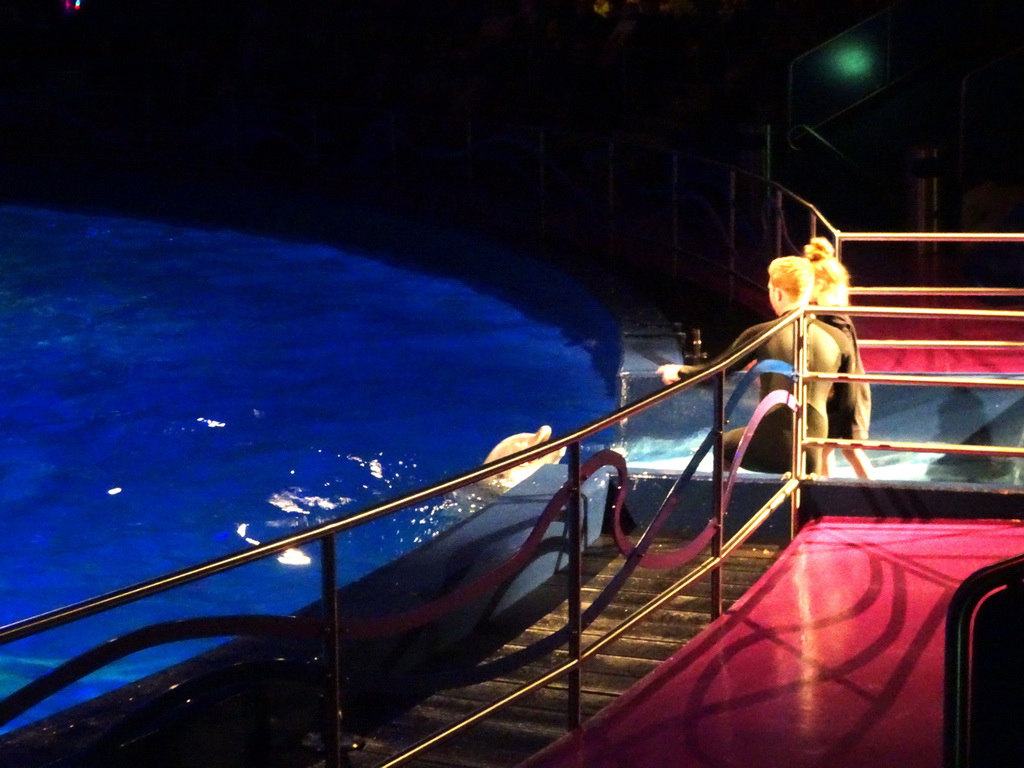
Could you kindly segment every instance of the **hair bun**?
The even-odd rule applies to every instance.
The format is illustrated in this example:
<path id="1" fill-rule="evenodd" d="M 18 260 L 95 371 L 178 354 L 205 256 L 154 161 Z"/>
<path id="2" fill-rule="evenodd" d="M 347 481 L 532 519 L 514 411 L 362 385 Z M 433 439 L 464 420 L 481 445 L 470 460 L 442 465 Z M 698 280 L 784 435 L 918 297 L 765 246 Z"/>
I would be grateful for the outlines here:
<path id="1" fill-rule="evenodd" d="M 835 257 L 835 250 L 833 245 L 827 238 L 821 237 L 814 237 L 810 241 L 804 248 L 804 256 L 813 262 L 815 262 Z"/>

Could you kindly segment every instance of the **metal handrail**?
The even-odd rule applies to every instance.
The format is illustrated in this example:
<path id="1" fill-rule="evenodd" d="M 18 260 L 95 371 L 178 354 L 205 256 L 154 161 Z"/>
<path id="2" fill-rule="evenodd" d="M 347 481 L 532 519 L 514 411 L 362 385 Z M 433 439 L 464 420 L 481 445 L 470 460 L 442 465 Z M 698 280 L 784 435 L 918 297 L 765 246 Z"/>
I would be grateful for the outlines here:
<path id="1" fill-rule="evenodd" d="M 951 376 L 939 374 L 932 375 L 852 374 L 833 374 L 808 372 L 803 375 L 810 380 L 826 380 L 844 383 L 870 383 L 939 386 L 953 386 L 987 388 L 1001 388 L 1005 389 L 1024 388 L 1024 380 L 980 377 Z"/>
<path id="2" fill-rule="evenodd" d="M 857 341 L 860 348 L 886 349 L 903 348 L 930 349 L 946 349 L 950 348 L 967 349 L 1024 349 L 1024 341 L 958 340 L 912 339 L 908 340 L 890 339 L 861 339 Z"/>
<path id="3" fill-rule="evenodd" d="M 561 666 L 522 686 L 505 698 L 488 706 L 468 719 L 414 745 L 401 755 L 383 764 L 380 768 L 393 768 L 406 762 L 439 742 L 452 736 L 486 716 L 510 705 L 522 697 L 579 668 L 582 663 L 619 637 L 627 630 L 679 594 L 682 590 L 718 567 L 735 548 L 748 539 L 752 532 L 787 499 L 792 499 L 795 522 L 801 483 L 811 479 L 798 471 L 790 475 L 782 486 L 723 547 L 720 556 L 709 558 L 664 592 L 582 651 L 578 657 L 568 660 Z M 1010 448 L 882 441 L 828 440 L 802 436 L 798 424 L 800 439 L 794 440 L 794 467 L 803 467 L 802 453 L 806 448 L 826 446 L 910 451 L 1024 457 L 1024 448 Z M 651 397 L 658 401 L 677 391 L 721 373 L 758 347 L 770 336 L 795 323 L 800 339 L 806 331 L 800 328 L 815 311 L 814 306 L 790 311 L 744 348 L 719 358 L 710 366 L 689 376 Z M 797 391 L 803 393 L 803 382 L 816 378 L 849 381 L 888 381 L 892 383 L 936 384 L 940 377 L 826 375 L 806 372 L 806 354 L 798 354 L 796 370 Z M 1009 381 L 954 377 L 942 377 L 942 383 L 954 382 L 966 385 L 1024 387 L 1024 381 L 1016 380 Z"/>
<path id="4" fill-rule="evenodd" d="M 856 305 L 843 307 L 810 307 L 808 311 L 819 314 L 843 314 L 853 316 L 912 317 L 927 319 L 947 319 L 952 317 L 1015 320 L 1024 320 L 1024 311 L 975 309 L 898 307 L 892 306 L 872 306 Z"/>
<path id="5" fill-rule="evenodd" d="M 336 588 L 335 534 L 378 519 L 419 502 L 450 492 L 565 447 L 572 451 L 570 466 L 578 475 L 568 480 L 572 491 L 567 513 L 578 522 L 569 528 L 575 540 L 571 548 L 579 548 L 580 511 L 579 452 L 582 440 L 709 378 L 720 375 L 775 334 L 800 319 L 800 310 L 794 310 L 770 325 L 746 345 L 718 357 L 707 366 L 672 385 L 563 436 L 359 512 L 347 518 L 326 523 L 306 531 L 272 540 L 235 554 L 218 558 L 119 590 L 0 627 L 0 646 L 5 644 L 149 597 L 265 558 L 299 546 L 319 542 L 323 548 L 321 571 L 322 602 L 325 610 L 320 632 L 327 646 L 327 667 L 328 699 L 338 716 L 326 727 L 329 768 L 339 766 L 339 749 L 342 742 L 339 669 L 341 624 L 334 595 Z M 778 497 L 770 509 L 755 516 L 720 552 L 693 571 L 677 585 L 676 593 L 706 574 L 715 571 L 785 497 Z M 591 656 L 625 631 L 624 627 L 586 649 L 578 649 L 572 661 L 528 686 L 531 691 L 577 668 L 582 660 Z M 18 691 L 0 703 L 0 709 L 9 720 L 28 707 L 19 707 L 18 701 L 34 703 L 35 699 Z M 492 711 L 512 703 L 520 694 L 491 706 L 451 728 L 443 738 L 448 738 Z M 167 639 L 174 640 L 180 632 L 176 625 L 168 624 Z M 643 608 L 642 616 L 646 616 L 670 597 Z M 70 664 L 70 670 L 89 668 L 88 659 Z M 227 623 L 242 630 L 246 619 Z M 414 752 L 407 752 L 390 765 L 407 760 Z M 53 693 L 48 684 L 33 687 Z M 721 528 L 722 509 L 715 510 Z M 149 641 L 155 640 L 152 632 L 145 634 Z M 220 623 L 218 632 L 228 624 Z"/>
<path id="6" fill-rule="evenodd" d="M 842 241 L 859 242 L 1019 242 L 1024 241 L 1024 233 L 987 232 L 866 232 L 840 232 L 839 237 Z"/>
<path id="7" fill-rule="evenodd" d="M 988 389 L 1024 389 L 1024 379 L 968 376 L 935 375 L 822 373 L 800 370 L 802 378 L 807 381 L 821 380 L 839 383 L 865 383 L 922 386 L 955 386 Z M 801 441 L 805 447 L 822 447 L 928 453 L 946 453 L 1016 457 L 1024 457 L 1024 448 L 894 441 L 805 438 Z M 969 310 L 926 308 L 871 307 L 839 307 L 834 310 L 841 314 L 865 316 L 886 316 L 935 318 L 966 317 L 999 320 L 1024 321 L 1024 312 L 1004 310 Z M 996 341 L 990 342 L 968 341 L 961 344 L 988 349 L 1015 348 L 1023 345 L 1017 343 Z M 905 346 L 954 346 L 948 342 L 928 342 L 904 341 Z M 882 347 L 891 346 L 888 341 L 875 341 L 874 346 Z M 805 312 L 812 314 L 820 309 L 808 307 Z M 1017 296 L 1024 292 L 1008 289 Z M 859 341 L 862 346 L 867 342 Z M 932 289 L 939 292 L 943 289 Z"/>
<path id="8" fill-rule="evenodd" d="M 833 230 L 836 257 L 842 259 L 844 242 L 882 242 L 893 243 L 902 242 L 925 243 L 981 243 L 986 242 L 1009 243 L 1024 242 L 1024 233 L 987 232 L 847 232 Z M 896 288 L 887 287 L 883 288 L 850 288 L 850 294 L 873 295 L 889 293 L 912 295 L 969 295 L 988 296 L 1011 295 L 1022 296 L 1024 292 L 1010 288 L 956 288 L 950 289 L 919 287 Z"/>
<path id="9" fill-rule="evenodd" d="M 837 147 L 820 133 L 815 127 L 805 123 L 791 125 L 786 132 L 786 141 L 791 150 L 800 150 L 795 140 L 804 136 L 811 136 L 822 146 L 829 150 L 833 155 L 845 163 L 861 178 L 881 188 L 881 180 L 875 177 L 852 158 Z"/>
<path id="10" fill-rule="evenodd" d="M 943 753 L 945 768 L 967 768 L 971 763 L 971 682 L 972 628 L 979 609 L 988 598 L 999 590 L 1024 578 L 1024 554 L 981 569 L 964 580 L 952 597 L 946 613 L 944 677 L 944 706 Z M 1024 447 L 970 445 L 868 440 L 806 439 L 803 444 L 810 447 L 949 454 L 1024 459 Z M 934 386 L 958 386 L 979 388 L 1024 389 L 1024 379 L 938 375 L 846 375 L 806 373 L 806 378 L 832 381 Z M 944 318 L 959 316 L 1001 320 L 1022 320 L 1024 313 L 1011 311 L 932 309 L 850 308 L 840 310 L 851 315 Z M 966 296 L 1023 297 L 1024 290 L 1013 288 L 928 288 L 877 287 L 851 289 L 849 293 L 859 295 Z M 860 340 L 860 346 L 886 347 L 905 346 L 921 348 L 950 347 L 996 350 L 1023 348 L 1024 343 L 1010 341 Z M 978 233 L 973 235 L 924 233 L 918 238 L 887 233 L 885 237 L 876 237 L 876 233 L 864 233 L 847 239 L 987 241 L 1015 242 L 1024 240 L 1022 234 Z"/>
<path id="11" fill-rule="evenodd" d="M 967 768 L 970 764 L 970 734 L 971 676 L 972 626 L 978 610 L 988 597 L 1000 589 L 1024 579 L 1024 555 L 1020 555 L 977 570 L 965 579 L 953 594 L 946 612 L 945 657 L 944 684 L 945 688 L 944 711 L 944 768 Z"/>
<path id="12" fill-rule="evenodd" d="M 801 481 L 791 475 L 784 484 L 723 546 L 720 554 L 707 559 L 657 596 L 582 650 L 578 658 L 572 658 L 531 681 L 523 684 L 511 693 L 436 734 L 413 745 L 401 754 L 382 764 L 377 768 L 392 768 L 405 763 L 441 742 L 449 739 L 478 722 L 580 668 L 584 661 L 596 655 L 607 646 L 623 636 L 628 630 L 671 601 L 684 590 L 710 573 L 717 572 L 728 557 L 751 536 L 786 499 L 791 498 Z"/>
<path id="13" fill-rule="evenodd" d="M 521 698 L 578 669 L 582 663 L 619 637 L 632 626 L 669 601 L 681 591 L 719 566 L 733 549 L 741 544 L 776 509 L 789 497 L 797 507 L 801 482 L 806 479 L 798 473 L 791 477 L 723 548 L 720 556 L 710 558 L 623 622 L 559 667 L 524 685 L 500 701 L 493 703 L 466 719 L 414 745 L 402 754 L 383 764 L 381 768 L 391 768 L 405 763 L 441 741 L 448 739 L 484 718 L 512 704 Z M 794 310 L 782 317 L 748 346 L 729 355 L 718 358 L 714 364 L 682 380 L 651 397 L 658 401 L 681 388 L 689 387 L 729 368 L 768 338 L 794 322 L 800 325 L 815 310 L 809 308 Z M 831 441 L 805 438 L 793 442 L 797 468 L 802 466 L 801 452 L 807 447 L 821 445 L 878 448 L 898 446 L 910 449 L 928 449 L 928 444 L 904 444 L 863 441 Z M 938 452 L 953 452 L 992 455 L 1024 456 L 1024 450 L 977 446 L 966 447 L 942 445 L 932 449 Z M 802 373 L 807 357 L 798 355 L 797 388 L 801 388 L 800 380 L 804 375 L 809 379 L 817 374 Z M 1010 386 L 1024 386 L 1024 382 L 1017 381 Z M 966 383 L 976 383 L 976 379 L 965 379 Z"/>
<path id="14" fill-rule="evenodd" d="M 805 446 L 844 448 L 860 448 L 870 450 L 880 450 L 900 452 L 955 454 L 1009 457 L 1024 458 L 1024 448 L 992 446 L 890 441 L 808 438 L 804 442 Z"/>
<path id="15" fill-rule="evenodd" d="M 1024 289 L 1014 288 L 909 287 L 886 286 L 849 288 L 850 295 L 871 296 L 889 296 L 893 295 L 959 297 L 1010 297 L 1024 299 Z M 865 316 L 920 317 L 926 319 L 936 319 L 954 314 L 977 318 L 1016 320 L 1024 319 L 1024 312 L 993 310 L 974 310 L 960 309 L 873 307 L 862 306 L 840 308 L 836 310 L 844 314 Z M 883 339 L 858 339 L 860 348 L 905 348 L 1014 349 L 1024 349 L 1024 341 L 989 340 Z M 1024 240 L 1024 235 L 1015 235 L 1019 239 Z"/>
<path id="16" fill-rule="evenodd" d="M 851 286 L 848 290 L 849 295 L 896 295 L 919 296 L 1008 296 L 1024 298 L 1024 288 L 969 287 L 912 287 L 890 286 L 855 287 Z M 1018 239 L 1024 240 L 1024 235 L 1017 235 Z"/>

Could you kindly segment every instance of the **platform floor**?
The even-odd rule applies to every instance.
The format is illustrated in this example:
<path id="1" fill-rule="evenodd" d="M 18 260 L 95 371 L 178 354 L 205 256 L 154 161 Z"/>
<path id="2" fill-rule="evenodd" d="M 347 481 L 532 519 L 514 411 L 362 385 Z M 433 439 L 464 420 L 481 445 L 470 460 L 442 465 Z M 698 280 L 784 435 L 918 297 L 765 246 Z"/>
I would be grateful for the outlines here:
<path id="1" fill-rule="evenodd" d="M 522 764 L 519 768 L 666 768 L 779 768 L 885 768 L 934 768 L 942 764 L 942 703 L 945 611 L 954 590 L 966 576 L 981 567 L 1024 552 L 1024 522 L 950 521 L 904 522 L 825 517 L 806 526 L 764 577 L 717 622 L 583 727 Z"/>

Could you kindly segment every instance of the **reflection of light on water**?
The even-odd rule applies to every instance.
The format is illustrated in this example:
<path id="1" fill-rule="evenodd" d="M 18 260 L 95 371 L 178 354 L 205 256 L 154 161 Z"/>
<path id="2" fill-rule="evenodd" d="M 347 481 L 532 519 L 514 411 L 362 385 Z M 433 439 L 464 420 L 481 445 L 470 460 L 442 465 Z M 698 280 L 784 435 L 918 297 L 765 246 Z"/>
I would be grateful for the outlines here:
<path id="1" fill-rule="evenodd" d="M 248 536 L 247 534 L 249 523 L 241 523 L 236 529 L 236 533 L 248 543 L 255 545 L 260 545 L 259 541 Z"/>
<path id="2" fill-rule="evenodd" d="M 273 494 L 267 501 L 285 512 L 308 515 L 310 511 L 309 507 L 327 510 L 333 510 L 346 501 L 334 502 L 327 498 L 319 496 L 303 496 L 300 488 L 289 488 L 284 491 Z"/>
<path id="3" fill-rule="evenodd" d="M 289 548 L 282 553 L 277 559 L 280 563 L 287 565 L 307 565 L 311 563 L 311 558 L 299 549 L 295 548 Z M 254 545 L 258 545 L 262 542 L 247 536 L 248 523 L 242 523 L 236 528 L 236 533 L 248 543 Z"/>
<path id="4" fill-rule="evenodd" d="M 277 558 L 278 562 L 287 565 L 307 565 L 311 563 L 311 558 L 298 549 L 288 549 Z"/>
<path id="5" fill-rule="evenodd" d="M 494 502 L 501 494 L 500 490 L 484 483 L 477 483 L 452 492 L 438 507 L 439 510 L 447 509 L 462 515 L 466 515 L 474 513 Z"/>
<path id="6" fill-rule="evenodd" d="M 390 477 L 385 477 L 385 466 L 380 458 L 364 459 L 357 456 L 349 455 L 345 457 L 350 461 L 358 465 L 367 469 L 372 477 L 379 480 L 383 480 L 387 488 L 393 487 L 395 481 L 403 477 L 401 470 L 395 470 Z M 407 463 L 399 459 L 396 463 L 398 467 L 404 469 Z M 416 464 L 411 464 L 410 467 L 415 468 Z M 363 485 L 364 490 L 370 487 Z"/>
<path id="7" fill-rule="evenodd" d="M 278 561 L 284 565 L 307 565 L 313 561 L 302 549 L 292 549 L 287 549 L 278 556 Z M 249 530 L 249 523 L 243 522 L 236 530 L 237 534 L 254 547 L 260 543 L 247 535 Z"/>
<path id="8" fill-rule="evenodd" d="M 401 459 L 388 463 L 381 455 L 366 458 L 327 451 L 347 467 L 357 469 L 355 475 L 348 469 L 340 468 L 343 478 L 329 467 L 316 470 L 318 488 L 290 486 L 270 494 L 265 500 L 279 512 L 275 515 L 236 525 L 235 533 L 248 544 L 255 546 L 278 535 L 273 529 L 315 526 L 341 516 L 345 507 L 354 503 L 356 498 L 366 499 L 359 491 L 348 495 L 343 492 L 355 488 L 371 490 L 374 496 L 387 496 L 395 491 L 405 474 L 416 467 L 416 463 Z M 429 541 L 456 521 L 463 518 L 476 508 L 450 498 L 443 498 L 382 519 L 376 524 L 376 532 L 369 541 L 369 553 L 378 548 L 382 553 L 401 550 Z M 286 565 L 307 565 L 312 559 L 298 548 L 283 552 L 277 561 Z M 306 470 L 288 470 L 291 476 L 304 475 Z M 316 454 L 325 454 L 324 449 L 315 449 Z"/>

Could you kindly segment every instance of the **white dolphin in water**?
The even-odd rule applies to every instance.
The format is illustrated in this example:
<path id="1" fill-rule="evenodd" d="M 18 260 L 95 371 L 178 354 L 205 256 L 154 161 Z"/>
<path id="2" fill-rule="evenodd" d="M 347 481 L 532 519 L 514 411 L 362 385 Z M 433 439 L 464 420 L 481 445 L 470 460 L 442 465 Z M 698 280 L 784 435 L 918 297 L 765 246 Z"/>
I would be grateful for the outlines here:
<path id="1" fill-rule="evenodd" d="M 506 491 L 529 477 L 543 465 L 558 463 L 564 455 L 566 449 L 562 449 L 545 454 L 541 457 L 514 467 L 492 477 L 487 478 L 481 482 L 494 490 Z M 484 464 L 488 464 L 518 452 L 541 444 L 551 437 L 552 431 L 550 426 L 544 424 L 535 433 L 518 433 L 505 438 L 492 449 L 485 459 Z"/>

